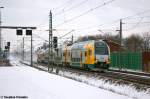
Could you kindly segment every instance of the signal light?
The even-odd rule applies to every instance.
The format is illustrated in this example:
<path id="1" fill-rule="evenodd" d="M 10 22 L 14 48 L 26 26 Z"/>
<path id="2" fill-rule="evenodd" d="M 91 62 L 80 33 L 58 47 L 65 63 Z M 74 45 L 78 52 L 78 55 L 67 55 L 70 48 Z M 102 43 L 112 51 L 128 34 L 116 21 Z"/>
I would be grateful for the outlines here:
<path id="1" fill-rule="evenodd" d="M 17 35 L 22 35 L 23 33 L 21 29 L 17 29 L 16 31 Z"/>
<path id="2" fill-rule="evenodd" d="M 10 46 L 10 42 L 7 42 L 7 46 Z"/>
<path id="3" fill-rule="evenodd" d="M 58 44 L 58 38 L 57 37 L 53 37 L 53 47 L 56 48 L 57 48 Z"/>
<path id="4" fill-rule="evenodd" d="M 9 46 L 5 46 L 6 51 L 7 49 L 11 49 L 10 48 Z"/>
<path id="5" fill-rule="evenodd" d="M 26 30 L 26 35 L 29 36 L 27 35 L 32 35 L 32 30 Z"/>

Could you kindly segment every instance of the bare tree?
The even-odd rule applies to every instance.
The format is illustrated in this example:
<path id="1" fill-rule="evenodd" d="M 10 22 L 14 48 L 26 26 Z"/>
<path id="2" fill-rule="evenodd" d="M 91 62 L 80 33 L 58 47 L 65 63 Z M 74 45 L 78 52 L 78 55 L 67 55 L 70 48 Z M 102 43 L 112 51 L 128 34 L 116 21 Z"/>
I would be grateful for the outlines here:
<path id="1" fill-rule="evenodd" d="M 150 50 L 150 33 L 149 32 L 145 32 L 144 34 L 143 32 L 143 50 L 146 51 Z"/>
<path id="2" fill-rule="evenodd" d="M 125 42 L 125 46 L 128 50 L 133 52 L 140 51 L 142 50 L 143 42 L 143 38 L 140 36 L 136 34 L 132 34 L 132 35 L 126 38 Z"/>

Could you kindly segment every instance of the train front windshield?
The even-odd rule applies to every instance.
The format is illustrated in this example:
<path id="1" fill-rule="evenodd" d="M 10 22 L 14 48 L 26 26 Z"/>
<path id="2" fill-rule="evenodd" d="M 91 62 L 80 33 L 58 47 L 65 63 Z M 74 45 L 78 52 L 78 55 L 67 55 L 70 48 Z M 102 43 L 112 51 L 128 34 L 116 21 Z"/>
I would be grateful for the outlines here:
<path id="1" fill-rule="evenodd" d="M 104 55 L 108 55 L 109 54 L 108 49 L 108 45 L 107 47 L 106 43 L 102 42 L 95 42 L 95 54 Z"/>

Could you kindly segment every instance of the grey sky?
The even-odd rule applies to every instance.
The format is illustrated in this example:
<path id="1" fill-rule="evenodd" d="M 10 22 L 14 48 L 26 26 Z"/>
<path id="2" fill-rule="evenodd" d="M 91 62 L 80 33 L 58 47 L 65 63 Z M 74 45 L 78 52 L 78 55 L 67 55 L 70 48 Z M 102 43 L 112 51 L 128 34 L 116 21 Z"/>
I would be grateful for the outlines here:
<path id="1" fill-rule="evenodd" d="M 52 9 L 53 17 L 53 27 L 56 29 L 62 29 L 66 31 L 54 31 L 54 35 L 62 35 L 72 30 L 73 28 L 76 31 L 72 33 L 77 37 L 83 35 L 88 35 L 101 33 L 96 30 L 100 29 L 106 32 L 112 32 L 112 34 L 116 34 L 115 30 L 119 28 L 119 19 L 124 17 L 131 16 L 135 14 L 143 11 L 150 10 L 150 0 L 116 0 L 111 3 L 90 12 L 74 20 L 69 22 L 62 25 L 58 25 L 77 16 L 83 13 L 100 5 L 103 5 L 104 2 L 111 1 L 109 0 L 1 0 L 0 5 L 5 7 L 2 11 L 2 19 L 3 25 L 28 26 L 36 26 L 38 27 L 37 31 L 34 31 L 34 33 L 39 35 L 46 39 L 48 39 L 48 32 L 44 31 L 48 29 L 48 18 L 49 10 Z M 144 24 L 140 22 L 149 22 L 150 16 L 150 11 L 146 11 L 148 12 L 132 17 L 130 17 L 134 19 L 126 19 L 122 21 L 125 23 L 123 26 L 123 36 L 125 37 L 131 34 L 132 33 L 137 33 L 146 32 L 150 31 L 150 27 L 148 23 Z M 14 30 L 3 30 L 3 38 L 7 41 L 13 41 L 15 44 L 17 40 L 21 39 L 21 37 L 17 38 Z M 35 41 L 35 43 L 39 43 L 39 41 Z M 136 18 L 139 17 L 143 17 L 144 15 L 144 18 Z M 134 24 L 127 24 L 129 23 L 136 23 Z M 73 34 L 69 35 L 67 36 L 69 37 Z"/>

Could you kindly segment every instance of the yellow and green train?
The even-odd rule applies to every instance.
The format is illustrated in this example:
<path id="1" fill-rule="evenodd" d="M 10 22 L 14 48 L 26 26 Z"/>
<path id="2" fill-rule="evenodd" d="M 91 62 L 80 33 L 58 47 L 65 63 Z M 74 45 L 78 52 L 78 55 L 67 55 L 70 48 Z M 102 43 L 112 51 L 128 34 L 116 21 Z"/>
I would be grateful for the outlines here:
<path id="1" fill-rule="evenodd" d="M 105 42 L 102 40 L 89 40 L 91 41 L 87 41 L 79 42 L 75 43 L 70 46 L 65 45 L 56 49 L 54 53 L 54 59 L 53 64 L 61 66 L 68 66 L 77 68 L 88 69 L 94 70 L 103 69 L 107 69 L 109 68 L 110 60 L 110 49 L 106 42 Z M 43 59 L 42 57 L 41 59 Z M 45 61 L 47 61 L 46 59 Z"/>

